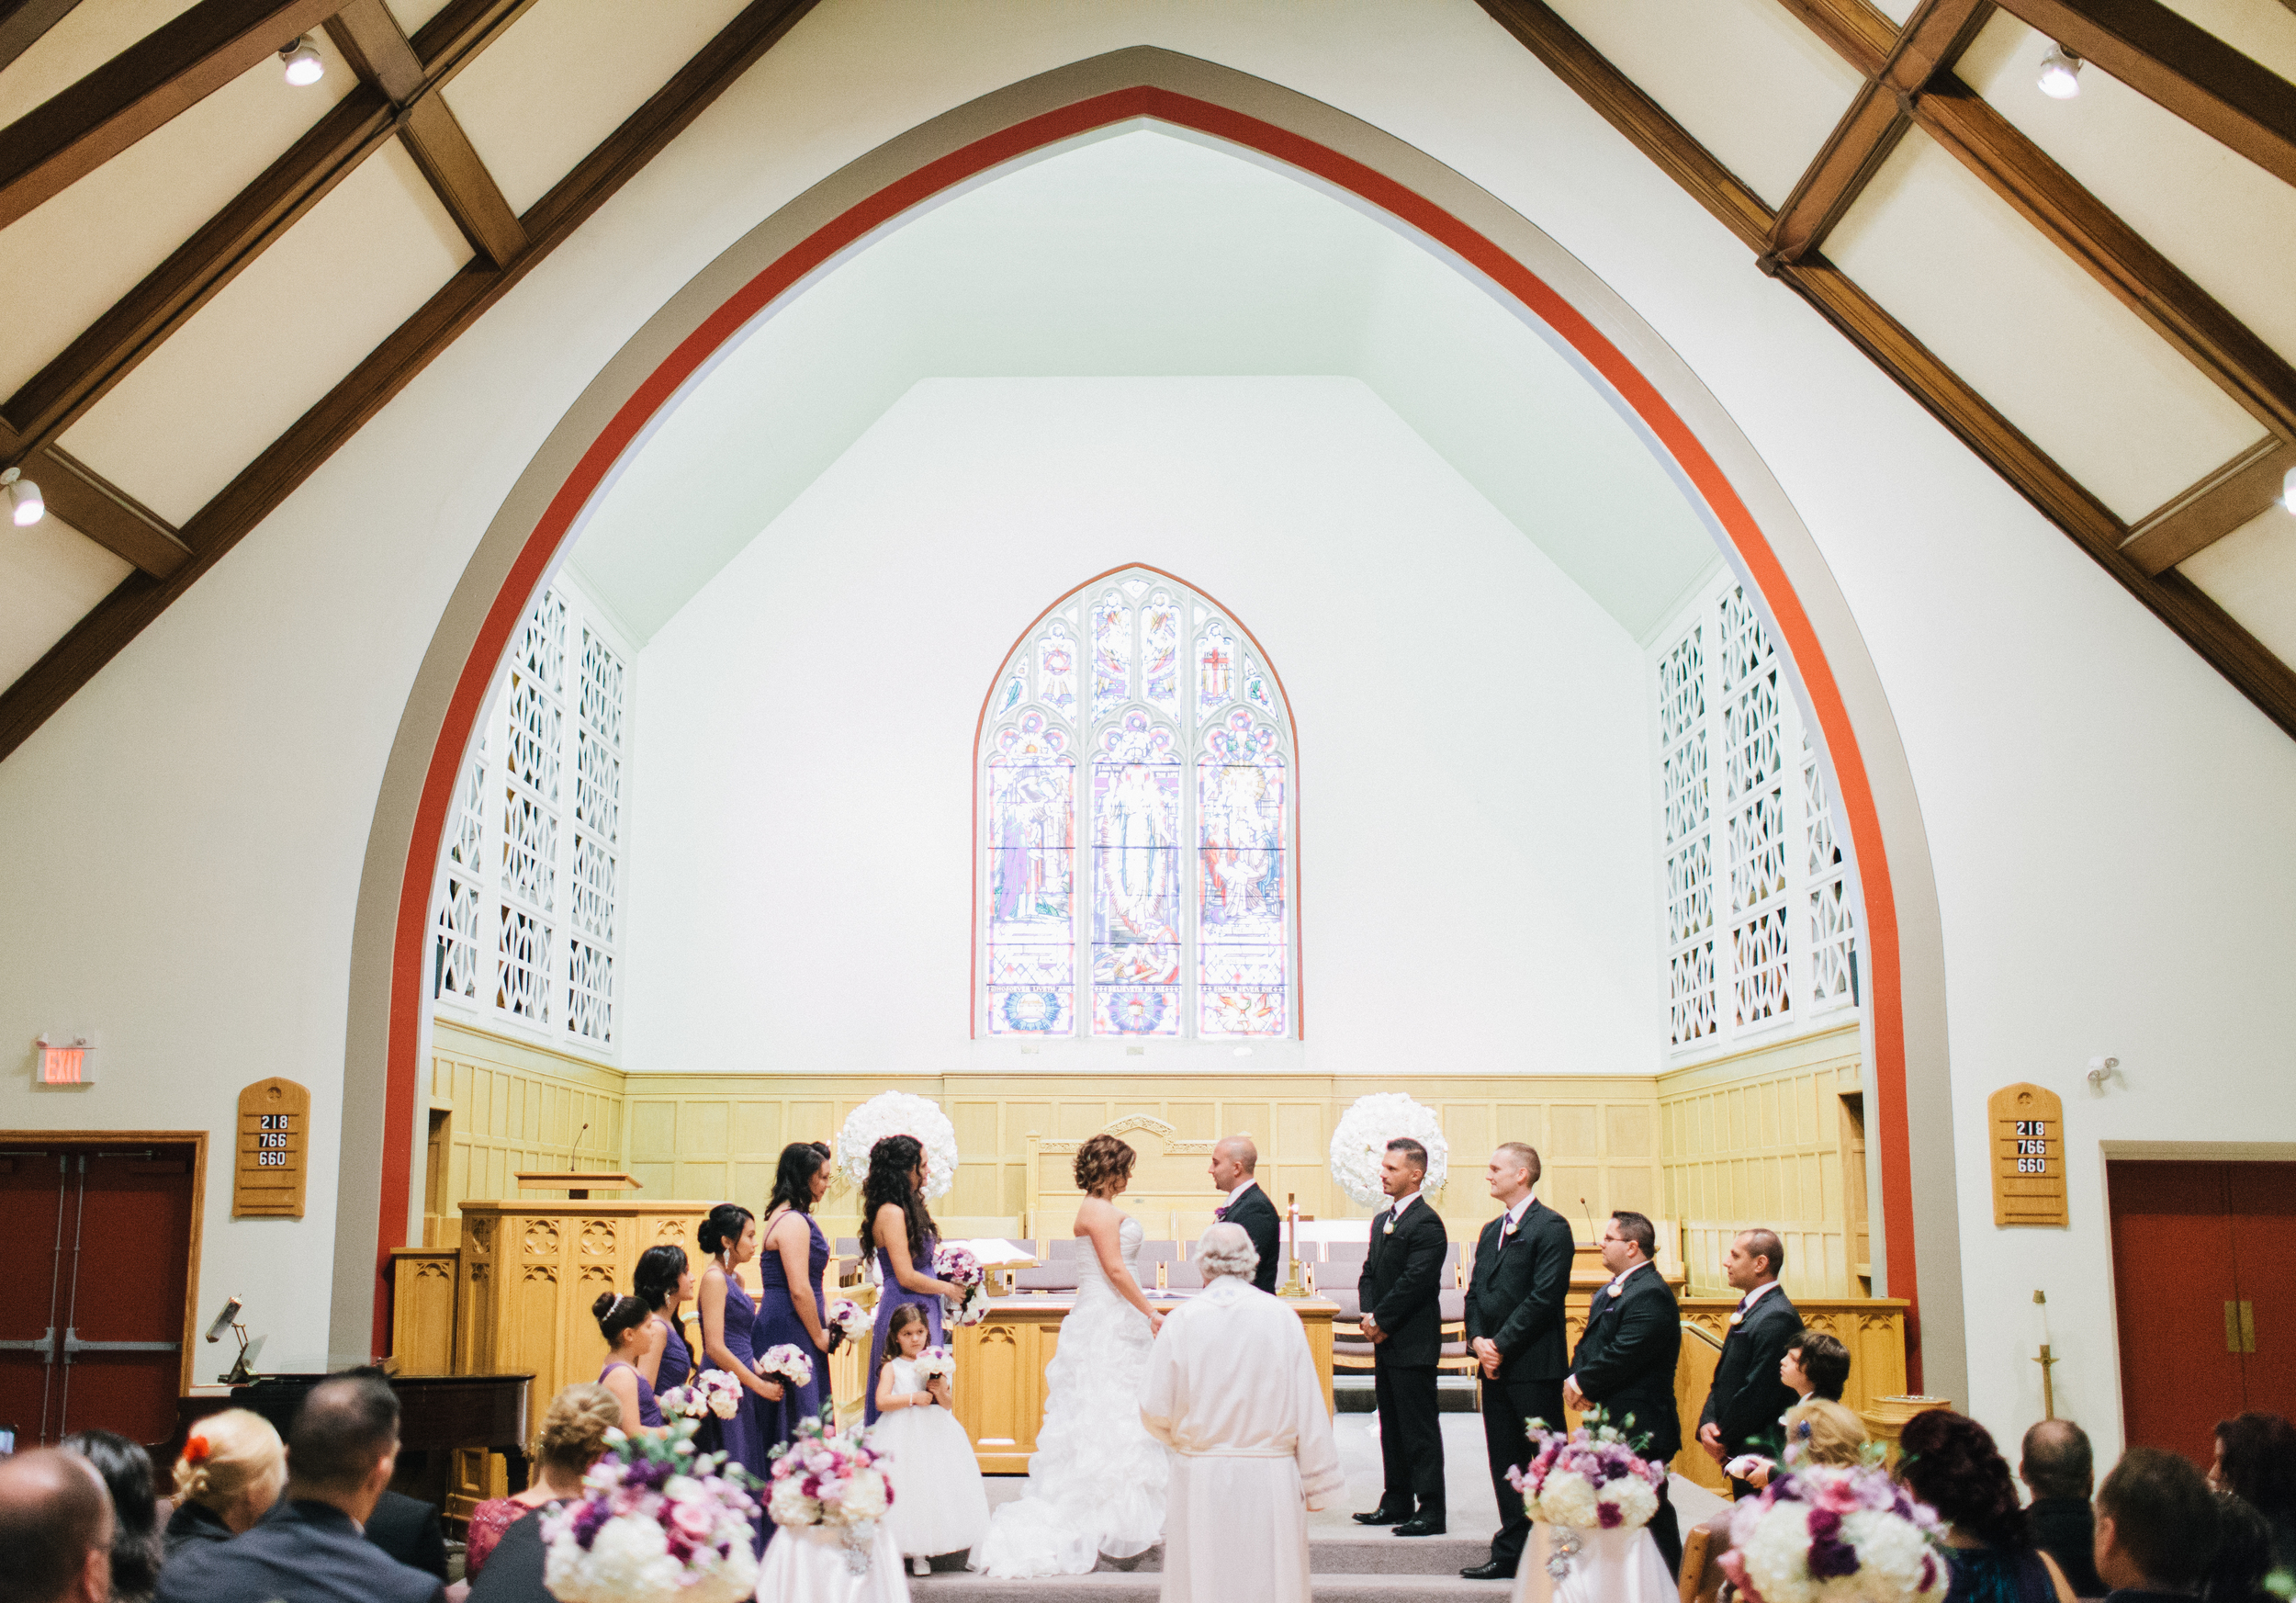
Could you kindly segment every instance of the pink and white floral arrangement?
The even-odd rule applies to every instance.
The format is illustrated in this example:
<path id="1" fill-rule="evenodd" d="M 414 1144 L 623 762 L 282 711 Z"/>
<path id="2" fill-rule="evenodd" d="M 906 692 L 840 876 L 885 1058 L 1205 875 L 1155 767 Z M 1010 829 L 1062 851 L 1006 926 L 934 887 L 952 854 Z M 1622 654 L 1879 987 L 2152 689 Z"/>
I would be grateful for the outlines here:
<path id="1" fill-rule="evenodd" d="M 1602 1420 L 1599 1410 L 1591 1412 L 1579 1428 L 1567 1435 L 1546 1428 L 1543 1421 L 1533 1421 L 1527 1434 L 1537 1449 L 1527 1466 L 1509 1469 L 1508 1480 L 1523 1496 L 1531 1518 L 1571 1530 L 1635 1530 L 1648 1524 L 1657 1512 L 1659 1489 L 1665 1484 L 1666 1468 L 1636 1455 L 1624 1433 Z"/>
<path id="2" fill-rule="evenodd" d="M 1950 1585 L 1950 1570 L 1938 1547 L 1943 1532 L 1941 1519 L 1875 1464 L 1852 1467 L 1814 1466 L 1796 1470 L 1737 1505 L 1731 1518 L 1731 1549 L 1718 1562 L 1748 1603 L 1909 1603 L 1943 1597 Z"/>
<path id="3" fill-rule="evenodd" d="M 860 1343 L 867 1343 L 873 1332 L 873 1315 L 852 1299 L 839 1298 L 829 1299 L 829 1326 L 833 1331 L 840 1333 L 845 1340 Z"/>
<path id="4" fill-rule="evenodd" d="M 889 1456 L 874 1447 L 872 1431 L 858 1424 L 841 1434 L 825 1428 L 819 1419 L 800 1420 L 793 1439 L 773 1451 L 767 1510 L 778 1526 L 802 1530 L 819 1529 L 842 1547 L 851 1574 L 866 1575 L 878 1524 L 893 1506 L 894 1490 L 885 1468 Z"/>
<path id="5" fill-rule="evenodd" d="M 749 1518 L 757 1506 L 744 1484 L 755 1483 L 738 1465 L 726 1465 L 724 1453 L 695 1454 L 691 1439 L 696 1426 L 690 1419 L 674 1426 L 668 1437 L 607 1435 L 608 1451 L 584 1476 L 584 1496 L 544 1514 L 542 1531 L 546 1546 L 545 1586 L 560 1603 L 733 1603 L 754 1595 L 760 1578 Z"/>
<path id="6" fill-rule="evenodd" d="M 946 1310 L 943 1323 L 962 1326 L 976 1323 L 987 1313 L 986 1274 L 974 1253 L 962 1245 L 942 1242 L 936 1249 L 933 1267 L 935 1277 L 957 1286 L 963 1294 L 958 1304 Z"/>
<path id="7" fill-rule="evenodd" d="M 916 1362 L 916 1369 L 920 1380 L 929 1383 L 936 1378 L 953 1383 L 955 1366 L 953 1354 L 948 1347 L 929 1346 L 921 1351 Z"/>
<path id="8" fill-rule="evenodd" d="M 772 1346 L 755 1358 L 753 1367 L 760 1376 L 780 1381 L 799 1389 L 808 1386 L 812 1382 L 814 1371 L 811 1359 L 793 1344 L 783 1343 Z"/>
<path id="9" fill-rule="evenodd" d="M 742 1388 L 737 1377 L 724 1370 L 705 1369 L 698 1372 L 687 1384 L 660 1393 L 658 1402 L 665 1416 L 698 1420 L 711 1415 L 723 1419 L 731 1419 L 738 1413 Z"/>

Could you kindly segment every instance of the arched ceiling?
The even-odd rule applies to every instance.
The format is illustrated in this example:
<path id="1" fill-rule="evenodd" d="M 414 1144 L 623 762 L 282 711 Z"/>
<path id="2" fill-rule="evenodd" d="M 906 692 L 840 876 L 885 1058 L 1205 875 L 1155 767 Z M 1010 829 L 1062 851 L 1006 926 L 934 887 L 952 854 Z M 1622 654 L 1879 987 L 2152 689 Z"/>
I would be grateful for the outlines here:
<path id="1" fill-rule="evenodd" d="M 686 396 L 634 456 L 588 521 L 570 559 L 589 585 L 642 640 L 652 633 L 917 380 L 924 378 L 1344 375 L 1362 379 L 1636 638 L 1653 629 L 1717 557 L 1711 538 L 1665 469 L 1570 362 L 1447 263 L 1355 207 L 1240 154 L 1151 124 L 1081 141 L 1001 173 L 874 239 L 764 320 Z"/>
<path id="2" fill-rule="evenodd" d="M 0 461 L 41 482 L 51 514 L 38 529 L 0 533 L 0 756 L 18 743 L 792 28 L 1025 27 L 1014 7 L 909 13 L 861 0 L 679 0 L 633 26 L 626 0 L 0 0 Z M 2296 519 L 2272 500 L 2296 453 L 2296 315 L 2284 290 L 2296 230 L 2296 10 L 2282 0 L 1481 0 L 1492 51 L 1526 50 L 1701 201 L 1763 270 L 1818 310 L 2282 727 L 2296 728 Z M 1412 247 L 1300 190 L 1283 215 L 1334 254 L 1303 262 L 1288 228 L 1238 229 L 1117 305 L 1073 295 L 1025 305 L 1013 265 L 974 260 L 962 274 L 1006 317 L 999 353 L 932 310 L 933 287 L 899 278 L 900 240 L 842 290 L 823 285 L 731 363 L 796 360 L 877 277 L 885 319 L 860 374 L 820 373 L 820 402 L 710 509 L 697 551 L 768 514 L 912 371 L 1170 369 L 1186 351 L 1196 371 L 1336 371 L 1361 376 L 1623 621 L 1640 615 L 1685 536 L 1625 468 L 1615 484 L 1649 560 L 1594 536 L 1581 487 L 1547 448 L 1594 414 L 1559 415 L 1531 344 L 1499 363 L 1451 320 L 1487 314 L 1424 277 Z M 1063 181 L 1050 161 L 912 226 L 978 254 L 1001 207 L 1026 208 Z M 1126 267 L 1082 214 L 1065 230 L 1035 220 L 1047 263 Z M 2088 58 L 2077 99 L 2044 100 L 2033 77 L 2051 38 Z M 286 87 L 274 51 L 310 30 L 331 65 L 320 85 Z M 1199 165 L 1208 209 L 1275 178 Z M 714 401 L 663 438 L 662 465 L 705 441 Z M 1165 43 L 1170 14 L 1141 0 L 1137 42 Z M 1185 214 L 1145 169 L 1131 176 L 1139 204 Z M 1311 318 L 1272 291 L 1287 278 L 1312 288 Z M 1478 418 L 1457 403 L 1480 385 L 1504 416 Z M 610 583 L 610 509 L 594 560 Z"/>

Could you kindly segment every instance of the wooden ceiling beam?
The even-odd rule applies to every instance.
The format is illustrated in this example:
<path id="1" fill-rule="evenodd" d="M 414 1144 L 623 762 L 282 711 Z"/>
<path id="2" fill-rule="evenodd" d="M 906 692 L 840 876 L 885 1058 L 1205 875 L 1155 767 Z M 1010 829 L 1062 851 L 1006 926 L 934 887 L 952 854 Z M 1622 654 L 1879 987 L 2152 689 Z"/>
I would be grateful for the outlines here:
<path id="1" fill-rule="evenodd" d="M 474 260 L 195 515 L 183 529 L 193 557 L 165 581 L 134 573 L 95 608 L 0 696 L 0 759 L 11 752 L 152 620 L 203 575 L 468 327 L 570 236 L 807 13 L 816 0 L 752 0 L 665 85 L 522 218 L 527 247 L 505 268 Z"/>
<path id="2" fill-rule="evenodd" d="M 2288 183 L 2296 185 L 2296 86 L 2156 0 L 1998 0 L 2002 8 Z"/>
<path id="3" fill-rule="evenodd" d="M 342 0 L 204 0 L 0 131 L 0 227 L 6 226 L 210 94 L 324 21 Z"/>
<path id="4" fill-rule="evenodd" d="M 79 0 L 0 0 L 0 71 L 17 59 L 71 11 Z"/>
<path id="5" fill-rule="evenodd" d="M 526 245 L 523 229 L 443 96 L 433 92 L 422 60 L 382 0 L 351 0 L 327 25 L 327 30 L 362 81 L 375 85 L 401 111 L 400 138 L 430 185 L 471 244 L 498 266 L 508 265 Z"/>
<path id="6" fill-rule="evenodd" d="M 1812 252 L 1794 263 L 1762 257 L 1770 270 L 1840 332 L 2289 734 L 2296 737 L 2296 674 L 2189 580 L 2173 571 L 2149 573 L 2123 548 L 2131 532 L 2108 508 L 1821 254 Z M 1541 0 L 1480 0 L 1489 13 L 1559 75 L 1621 133 L 1671 175 L 1695 178 L 1683 186 L 1757 254 L 1765 253 L 1772 221 L 1757 198 Z"/>
<path id="7" fill-rule="evenodd" d="M 2248 523 L 2281 498 L 2286 476 L 2296 465 L 2296 443 L 2268 437 L 2135 524 L 2122 543 L 2122 552 L 2147 574 L 2158 576 Z"/>
<path id="8" fill-rule="evenodd" d="M 152 577 L 165 578 L 187 564 L 193 553 L 170 525 L 66 453 L 51 446 L 24 452 L 22 440 L 0 422 L 0 454 L 17 462 L 25 479 L 38 485 L 49 514 Z"/>
<path id="9" fill-rule="evenodd" d="M 1780 0 L 1780 4 L 1798 17 L 1863 75 L 1875 77 L 1897 41 L 1898 25 L 1866 0 Z"/>

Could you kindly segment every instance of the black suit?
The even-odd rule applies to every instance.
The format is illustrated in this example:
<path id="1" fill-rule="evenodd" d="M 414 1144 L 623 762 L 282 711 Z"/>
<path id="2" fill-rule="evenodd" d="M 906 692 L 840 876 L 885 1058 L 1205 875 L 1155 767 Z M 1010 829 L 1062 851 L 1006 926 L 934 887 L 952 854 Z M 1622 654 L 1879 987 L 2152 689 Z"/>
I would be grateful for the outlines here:
<path id="1" fill-rule="evenodd" d="M 1513 1230 L 1507 1231 L 1505 1214 L 1488 1222 L 1480 1236 L 1465 1304 L 1465 1333 L 1469 1341 L 1489 1338 L 1502 1353 L 1497 1378 L 1481 1381 L 1481 1408 L 1491 1473 L 1503 1522 L 1491 1543 L 1491 1562 L 1511 1572 L 1517 1567 L 1530 1526 L 1522 1497 L 1506 1481 L 1506 1471 L 1528 1462 L 1527 1422 L 1536 1418 L 1558 1429 L 1565 1423 L 1561 1383 L 1569 1365 L 1563 1311 L 1576 1246 L 1570 1226 L 1559 1214 L 1532 1200 Z"/>
<path id="2" fill-rule="evenodd" d="M 1663 1467 L 1682 1450 L 1674 1386 L 1681 1340 L 1679 1309 L 1673 1293 L 1656 1269 L 1647 1263 L 1636 1269 L 1615 1286 L 1597 1289 L 1573 1361 L 1572 1376 L 1589 1401 L 1603 1407 L 1609 1422 L 1640 1443 L 1637 1452 Z M 1667 1487 L 1660 1485 L 1658 1512 L 1649 1528 L 1671 1574 L 1680 1570 L 1681 1535 Z"/>
<path id="3" fill-rule="evenodd" d="M 401 1563 L 433 1575 L 444 1584 L 448 1578 L 445 1545 L 437 1506 L 386 1489 L 365 1525 L 366 1539 Z"/>
<path id="4" fill-rule="evenodd" d="M 284 1500 L 253 1528 L 231 1541 L 185 1546 L 163 1567 L 154 1603 L 433 1603 L 443 1598 L 445 1587 L 436 1577 L 400 1564 L 364 1538 L 351 1517 L 327 1503 Z"/>
<path id="5" fill-rule="evenodd" d="M 1779 1461 L 1783 1459 L 1779 1417 L 1799 1399 L 1779 1377 L 1780 1363 L 1790 1343 L 1804 1331 L 1802 1320 L 1781 1285 L 1763 1293 L 1728 1329 L 1700 1420 L 1701 1428 L 1709 1424 L 1719 1426 L 1724 1462 L 1751 1451 Z M 1731 1484 L 1734 1496 L 1750 1496 L 1755 1488 L 1733 1478 Z"/>
<path id="6" fill-rule="evenodd" d="M 1360 1305 L 1386 1337 L 1375 1349 L 1375 1393 L 1379 1420 L 1384 1477 L 1381 1507 L 1393 1514 L 1416 1516 L 1437 1528 L 1446 1523 L 1443 1450 L 1437 1405 L 1436 1369 L 1442 1348 L 1439 1283 L 1448 1236 L 1444 1223 L 1424 1198 L 1415 1198 L 1397 1220 L 1391 1204 L 1374 1219 L 1358 1290 Z"/>
<path id="7" fill-rule="evenodd" d="M 2092 1505 L 2084 1497 L 2036 1497 L 2030 1507 L 2029 1517 L 2035 1545 L 2055 1560 L 2077 1598 L 2101 1597 L 2107 1590 L 2094 1568 L 2094 1530 Z"/>
<path id="8" fill-rule="evenodd" d="M 1236 1224 L 1245 1229 L 1260 1257 L 1254 1282 L 1259 1291 L 1274 1293 L 1281 1254 L 1279 1215 L 1271 1199 L 1255 1180 L 1241 1196 L 1219 1211 L 1221 1222 Z"/>

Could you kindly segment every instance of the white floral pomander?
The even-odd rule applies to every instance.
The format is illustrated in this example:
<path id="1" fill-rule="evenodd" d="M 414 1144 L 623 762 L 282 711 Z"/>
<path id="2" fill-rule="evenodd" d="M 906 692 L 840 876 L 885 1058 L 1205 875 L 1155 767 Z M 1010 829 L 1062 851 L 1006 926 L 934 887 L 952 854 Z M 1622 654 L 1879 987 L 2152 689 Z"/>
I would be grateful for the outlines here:
<path id="1" fill-rule="evenodd" d="M 1339 1120 L 1330 1142 L 1330 1174 L 1357 1204 L 1369 1205 L 1381 1200 L 1380 1164 L 1388 1141 L 1405 1136 L 1418 1141 L 1428 1150 L 1428 1168 L 1422 1185 L 1423 1193 L 1439 1191 L 1447 1180 L 1447 1145 L 1435 1112 L 1405 1094 L 1380 1093 L 1358 1098 Z"/>
<path id="2" fill-rule="evenodd" d="M 928 1170 L 925 1195 L 928 1204 L 938 1201 L 951 1191 L 961 1157 L 952 1123 L 938 1103 L 929 1099 L 904 1092 L 884 1091 L 854 1109 L 841 1126 L 837 1142 L 838 1168 L 856 1188 L 866 1180 L 871 1151 L 876 1142 L 889 1135 L 906 1135 L 917 1139 L 925 1149 Z"/>

